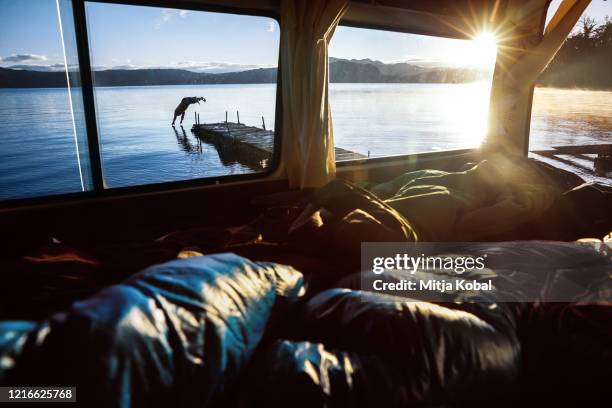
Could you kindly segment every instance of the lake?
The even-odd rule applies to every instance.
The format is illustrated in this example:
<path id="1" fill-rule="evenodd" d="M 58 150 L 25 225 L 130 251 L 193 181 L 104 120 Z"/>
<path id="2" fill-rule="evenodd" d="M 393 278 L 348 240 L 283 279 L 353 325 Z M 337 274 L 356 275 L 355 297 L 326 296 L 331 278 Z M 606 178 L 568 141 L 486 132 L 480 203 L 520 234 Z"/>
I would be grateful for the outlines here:
<path id="1" fill-rule="evenodd" d="M 238 110 L 241 122 L 261 128 L 264 117 L 267 128 L 274 128 L 276 88 L 273 84 L 251 85 L 211 85 L 96 88 L 96 107 L 106 185 L 115 187 L 253 172 L 250 168 L 235 161 L 222 160 L 214 146 L 199 141 L 190 131 L 195 111 L 199 113 L 201 122 L 222 122 L 228 111 L 229 121 L 235 121 Z M 373 157 L 473 147 L 481 143 L 486 127 L 489 87 L 483 83 L 465 84 L 331 84 L 330 93 L 336 146 Z M 0 199 L 17 198 L 81 191 L 81 183 L 68 94 L 65 89 L 0 89 Z M 530 146 L 534 150 L 559 145 L 609 142 L 612 135 L 612 92 L 548 89 L 535 89 Z M 182 127 L 170 127 L 173 110 L 183 96 L 204 96 L 208 102 L 189 107 Z M 76 129 L 82 128 L 82 123 L 77 120 Z"/>

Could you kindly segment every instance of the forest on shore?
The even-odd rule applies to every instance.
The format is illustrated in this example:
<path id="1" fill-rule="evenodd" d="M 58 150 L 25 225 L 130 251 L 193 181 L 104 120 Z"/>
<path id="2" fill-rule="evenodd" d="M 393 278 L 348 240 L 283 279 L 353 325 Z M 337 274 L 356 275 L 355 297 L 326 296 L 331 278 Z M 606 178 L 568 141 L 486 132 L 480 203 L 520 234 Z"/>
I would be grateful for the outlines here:
<path id="1" fill-rule="evenodd" d="M 612 90 L 612 18 L 606 17 L 601 23 L 592 18 L 585 15 L 579 22 L 576 29 L 567 39 L 560 50 L 539 79 L 538 84 L 542 86 L 565 88 L 582 88 L 606 90 Z"/>

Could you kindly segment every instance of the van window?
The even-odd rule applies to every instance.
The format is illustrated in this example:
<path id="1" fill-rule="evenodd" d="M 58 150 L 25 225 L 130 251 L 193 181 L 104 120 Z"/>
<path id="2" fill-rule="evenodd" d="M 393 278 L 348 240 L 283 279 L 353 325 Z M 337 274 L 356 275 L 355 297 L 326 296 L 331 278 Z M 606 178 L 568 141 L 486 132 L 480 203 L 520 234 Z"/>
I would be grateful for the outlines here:
<path id="1" fill-rule="evenodd" d="M 86 8 L 98 129 L 105 183 L 110 188 L 174 181 L 267 172 L 273 166 L 277 87 L 277 64 L 279 53 L 279 27 L 276 20 L 267 17 L 94 2 L 86 2 Z"/>
<path id="2" fill-rule="evenodd" d="M 71 0 L 40 0 L 36 1 L 0 0 L 0 200 L 15 199 L 80 192 L 91 189 L 91 179 L 76 50 L 76 43 Z"/>
<path id="3" fill-rule="evenodd" d="M 280 31 L 277 21 L 270 17 L 97 2 L 77 2 L 75 10 L 71 0 L 0 0 L 0 175 L 0 200 L 29 198 L 180 181 L 208 179 L 216 182 L 246 175 L 263 175 L 273 170 L 276 155 L 277 77 Z M 82 72 L 79 62 L 89 65 L 91 72 Z"/>
<path id="4" fill-rule="evenodd" d="M 485 136 L 491 85 L 496 56 L 495 38 L 491 34 L 481 33 L 472 40 L 453 39 L 369 29 L 339 26 L 330 44 L 330 102 L 333 120 L 337 162 L 361 158 L 372 158 L 477 147 Z"/>
<path id="5" fill-rule="evenodd" d="M 554 58 L 540 77 L 534 91 L 529 141 L 530 156 L 560 167 L 567 167 L 587 180 L 596 180 L 600 176 L 604 182 L 609 181 L 610 170 L 605 165 L 595 168 L 596 163 L 605 163 L 597 156 L 609 156 L 611 151 L 610 140 L 612 140 L 612 76 L 609 68 L 612 64 L 612 20 L 606 15 L 608 11 L 603 2 L 592 2 L 574 28 Z M 548 14 L 549 21 L 560 1 L 556 0 L 551 3 Z"/>

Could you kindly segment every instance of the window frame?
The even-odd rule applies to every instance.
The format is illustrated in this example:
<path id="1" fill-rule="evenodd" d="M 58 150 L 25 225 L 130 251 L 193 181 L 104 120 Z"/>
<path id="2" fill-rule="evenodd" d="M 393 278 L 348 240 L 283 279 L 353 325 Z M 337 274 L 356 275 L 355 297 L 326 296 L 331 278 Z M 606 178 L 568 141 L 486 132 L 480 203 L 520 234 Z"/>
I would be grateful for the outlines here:
<path id="1" fill-rule="evenodd" d="M 344 170 L 357 165 L 362 166 L 371 164 L 374 165 L 395 164 L 399 161 L 408 161 L 412 162 L 418 158 L 435 159 L 439 156 L 442 157 L 450 155 L 460 155 L 475 152 L 479 147 L 472 148 L 463 148 L 444 150 L 439 151 L 410 153 L 388 156 L 372 158 L 365 158 L 335 162 L 336 168 Z M 470 39 L 467 37 L 453 37 L 434 31 L 423 30 L 406 28 L 406 29 L 381 25 L 360 23 L 349 21 L 340 21 L 338 26 L 343 27 L 359 28 L 399 33 L 420 35 L 451 39 Z M 491 90 L 493 87 L 493 82 L 496 78 L 493 74 Z M 332 112 L 332 120 L 333 118 L 333 110 Z"/>
<path id="2" fill-rule="evenodd" d="M 64 202 L 148 193 L 159 193 L 173 190 L 190 189 L 201 187 L 213 187 L 219 185 L 267 178 L 277 172 L 281 165 L 282 139 L 282 113 L 281 48 L 283 32 L 280 20 L 280 15 L 277 11 L 251 8 L 224 6 L 185 0 L 72 0 L 78 59 L 80 84 L 83 96 L 85 123 L 93 188 L 91 190 L 49 195 L 0 200 L 0 210 L 36 205 L 57 204 Z M 270 18 L 274 19 L 280 27 L 276 87 L 274 135 L 274 148 L 269 166 L 262 171 L 242 174 L 226 175 L 117 187 L 105 187 L 103 175 L 103 159 L 101 153 L 93 81 L 92 77 L 90 47 L 85 6 L 86 2 L 163 8 L 204 12 L 211 12 Z"/>
<path id="3" fill-rule="evenodd" d="M 533 104 L 533 99 L 536 86 L 535 83 L 529 89 L 527 116 L 525 122 L 525 126 L 526 128 L 523 133 L 522 146 L 522 151 L 524 156 L 528 158 L 529 152 L 531 129 L 532 114 Z M 544 32 L 546 25 L 547 14 L 551 4 L 553 0 L 548 0 L 547 4 L 542 10 L 542 14 L 540 18 L 540 25 L 538 31 L 538 40 L 541 41 L 544 36 Z"/>

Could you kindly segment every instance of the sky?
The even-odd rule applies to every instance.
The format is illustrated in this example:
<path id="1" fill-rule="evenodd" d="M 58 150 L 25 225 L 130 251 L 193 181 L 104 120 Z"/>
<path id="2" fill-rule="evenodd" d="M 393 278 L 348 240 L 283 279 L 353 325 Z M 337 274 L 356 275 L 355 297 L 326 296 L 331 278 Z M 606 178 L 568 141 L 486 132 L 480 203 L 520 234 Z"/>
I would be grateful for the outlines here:
<path id="1" fill-rule="evenodd" d="M 371 59 L 389 63 L 405 62 L 425 67 L 440 66 L 473 65 L 480 67 L 493 67 L 496 49 L 493 38 L 489 44 L 485 39 L 476 41 L 445 38 L 377 30 L 346 27 L 339 26 L 336 30 L 330 45 L 330 56 L 347 59 Z"/>
<path id="2" fill-rule="evenodd" d="M 273 18 L 216 13 L 174 10 L 161 8 L 98 3 L 86 3 L 86 9 L 92 66 L 99 68 L 124 67 L 160 67 L 185 68 L 208 72 L 224 72 L 263 67 L 272 67 L 278 64 L 280 34 L 277 21 Z M 0 66 L 23 65 L 50 66 L 64 62 L 55 0 L 0 0 Z"/>
<path id="3" fill-rule="evenodd" d="M 189 69 L 199 72 L 224 72 L 276 66 L 278 61 L 279 29 L 276 20 L 270 18 L 136 6 L 96 3 L 87 3 L 86 7 L 92 62 L 95 69 L 156 67 Z M 334 35 L 330 48 L 330 55 L 337 58 L 358 59 L 368 58 L 385 62 L 410 62 L 422 65 L 460 65 L 465 61 L 478 66 L 488 65 L 491 48 L 490 39 L 484 37 L 475 42 L 390 32 L 339 27 Z M 61 69 L 64 62 L 57 13 L 56 0 L 0 0 L 0 66 L 34 66 Z M 612 13 L 612 1 L 594 0 L 585 13 L 599 20 Z M 554 0 L 550 10 L 555 10 L 561 0 Z"/>

